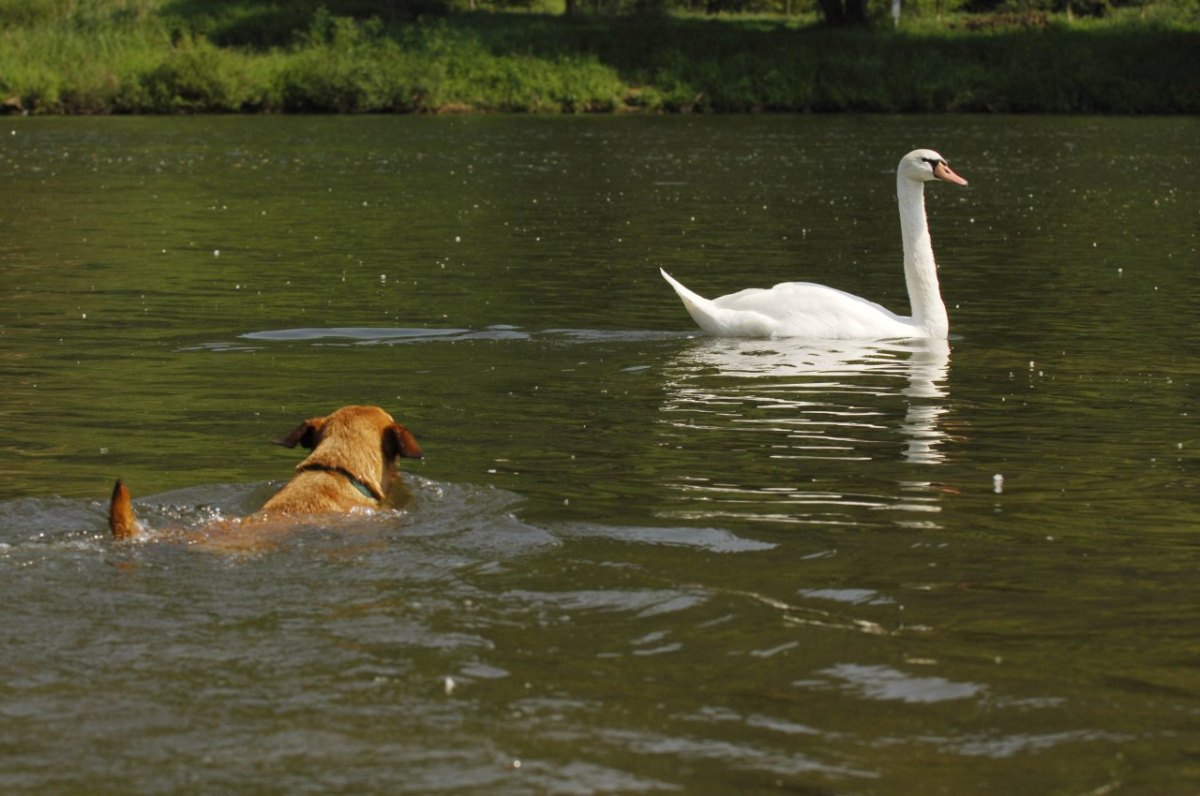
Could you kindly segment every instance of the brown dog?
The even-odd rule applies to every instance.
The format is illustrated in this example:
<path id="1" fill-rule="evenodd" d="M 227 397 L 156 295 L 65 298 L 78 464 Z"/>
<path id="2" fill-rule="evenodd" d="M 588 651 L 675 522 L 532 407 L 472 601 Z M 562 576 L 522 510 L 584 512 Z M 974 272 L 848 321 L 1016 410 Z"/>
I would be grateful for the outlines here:
<path id="1" fill-rule="evenodd" d="M 395 465 L 395 457 L 422 458 L 421 448 L 411 433 L 380 408 L 371 406 L 346 406 L 325 417 L 311 418 L 299 425 L 277 443 L 292 449 L 299 443 L 313 452 L 296 467 L 297 474 L 251 518 L 260 520 L 348 511 L 355 508 L 378 508 L 399 475 Z M 134 514 L 128 489 L 118 479 L 111 497 L 109 523 L 114 538 L 123 539 L 136 535 L 139 526 Z"/>

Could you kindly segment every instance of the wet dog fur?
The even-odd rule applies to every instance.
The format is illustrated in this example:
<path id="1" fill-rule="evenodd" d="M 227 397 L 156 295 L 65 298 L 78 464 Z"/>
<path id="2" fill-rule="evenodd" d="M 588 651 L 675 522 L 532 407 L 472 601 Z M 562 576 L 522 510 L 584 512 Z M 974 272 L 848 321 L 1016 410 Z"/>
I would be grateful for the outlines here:
<path id="1" fill-rule="evenodd" d="M 258 511 L 246 520 L 285 522 L 314 515 L 348 512 L 356 508 L 367 509 L 380 507 L 399 476 L 395 463 L 397 457 L 422 458 L 421 448 L 409 430 L 395 421 L 390 414 L 375 406 L 345 406 L 327 416 L 307 419 L 277 442 L 290 449 L 300 444 L 312 453 L 297 465 L 295 476 Z M 110 500 L 109 525 L 113 536 L 119 540 L 135 537 L 141 528 L 133 510 L 129 489 L 119 479 L 114 486 Z"/>

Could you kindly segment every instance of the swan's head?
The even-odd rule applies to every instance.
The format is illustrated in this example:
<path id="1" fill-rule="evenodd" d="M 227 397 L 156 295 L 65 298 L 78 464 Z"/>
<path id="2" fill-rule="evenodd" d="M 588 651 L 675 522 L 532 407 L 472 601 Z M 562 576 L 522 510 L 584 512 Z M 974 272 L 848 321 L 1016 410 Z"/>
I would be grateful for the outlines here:
<path id="1" fill-rule="evenodd" d="M 898 176 L 923 183 L 937 179 L 959 185 L 968 185 L 967 181 L 952 171 L 944 158 L 937 152 L 927 149 L 918 149 L 909 153 L 902 158 L 898 167 Z"/>

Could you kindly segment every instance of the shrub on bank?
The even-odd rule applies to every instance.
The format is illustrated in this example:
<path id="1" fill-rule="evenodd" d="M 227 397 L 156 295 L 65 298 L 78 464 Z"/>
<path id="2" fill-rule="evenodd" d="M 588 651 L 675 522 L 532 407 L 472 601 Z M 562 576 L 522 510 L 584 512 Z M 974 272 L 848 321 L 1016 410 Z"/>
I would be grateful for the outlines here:
<path id="1" fill-rule="evenodd" d="M 117 110 L 134 112 L 169 113 L 211 113 L 253 111 L 269 107 L 272 103 L 262 79 L 262 64 L 235 53 L 224 52 L 203 40 L 183 44 L 171 50 L 156 65 L 141 73 L 119 97 Z"/>
<path id="2" fill-rule="evenodd" d="M 310 112 L 433 112 L 443 110 L 469 110 L 527 112 L 566 111 L 611 111 L 619 104 L 625 86 L 613 70 L 588 57 L 545 58 L 529 55 L 496 56 L 483 46 L 477 38 L 442 24 L 414 26 L 396 37 L 385 35 L 380 25 L 359 25 L 350 20 L 339 20 L 329 37 L 310 38 L 306 45 L 292 54 L 278 74 L 276 92 L 283 110 Z"/>

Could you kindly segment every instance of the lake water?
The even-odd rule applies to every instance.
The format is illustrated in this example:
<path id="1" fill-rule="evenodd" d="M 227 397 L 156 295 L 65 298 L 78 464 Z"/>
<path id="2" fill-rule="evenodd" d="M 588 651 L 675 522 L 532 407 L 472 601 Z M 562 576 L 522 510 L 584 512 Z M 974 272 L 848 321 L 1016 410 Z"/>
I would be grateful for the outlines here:
<path id="1" fill-rule="evenodd" d="M 0 493 L 0 789 L 7 793 L 412 793 L 1195 794 L 1200 788 L 1200 123 L 1196 119 L 800 117 L 712 118 L 356 118 L 6 119 L 0 127 L 0 411 L 5 425 Z M 952 327 L 950 343 L 842 344 L 704 339 L 656 271 L 661 265 L 707 296 L 794 278 L 833 284 L 906 312 L 894 191 L 895 161 L 917 145 L 939 149 L 971 186 L 930 185 L 926 200 Z M 408 509 L 308 524 L 267 549 L 222 553 L 190 543 L 206 520 L 252 511 L 289 475 L 298 453 L 268 444 L 303 419 L 351 403 L 381 404 L 417 433 L 427 458 L 408 463 Z M 107 539 L 105 497 L 119 475 L 156 533 L 128 545 Z"/>

